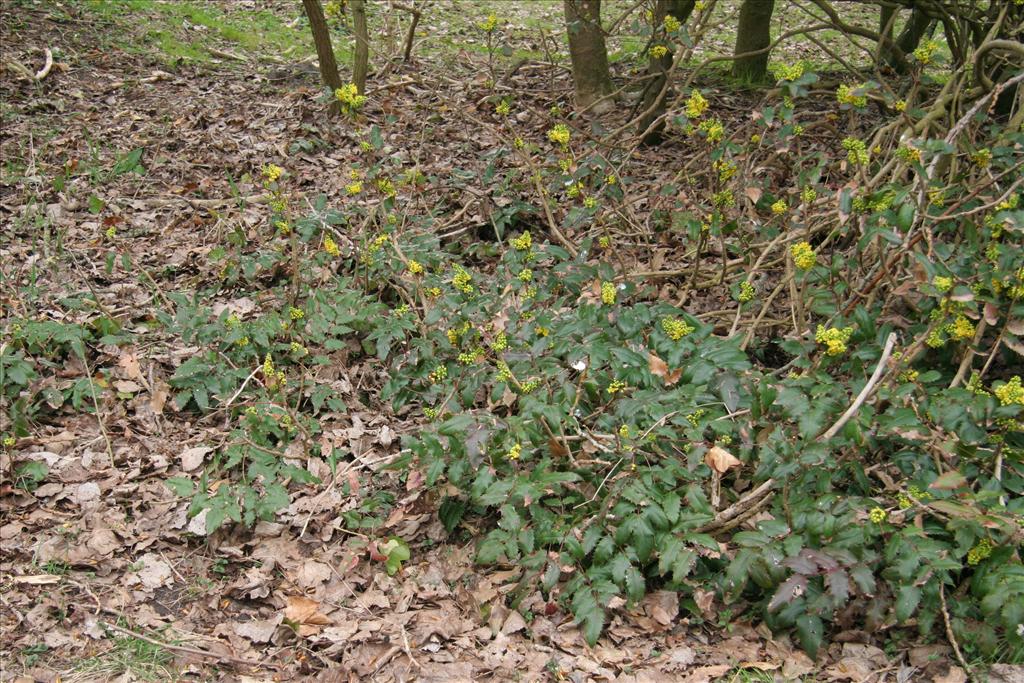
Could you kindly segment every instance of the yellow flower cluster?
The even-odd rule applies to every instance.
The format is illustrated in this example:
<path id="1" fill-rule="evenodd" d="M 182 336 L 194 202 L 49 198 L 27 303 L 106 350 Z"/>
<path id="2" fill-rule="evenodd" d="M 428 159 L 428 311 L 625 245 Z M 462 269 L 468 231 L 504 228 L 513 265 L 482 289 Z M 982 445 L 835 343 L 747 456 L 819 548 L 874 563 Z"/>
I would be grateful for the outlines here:
<path id="1" fill-rule="evenodd" d="M 900 99 L 893 102 L 893 109 L 898 112 L 905 112 L 907 105 L 906 100 Z"/>
<path id="2" fill-rule="evenodd" d="M 877 507 L 873 507 L 870 511 L 869 515 L 872 522 L 876 524 L 880 524 L 885 521 L 888 515 L 884 509 Z"/>
<path id="3" fill-rule="evenodd" d="M 724 136 L 724 126 L 720 120 L 716 119 L 708 119 L 701 122 L 697 129 L 706 134 L 707 140 L 711 143 L 716 143 L 722 140 Z"/>
<path id="4" fill-rule="evenodd" d="M 784 199 L 780 199 L 771 205 L 771 210 L 774 215 L 779 216 L 783 215 L 788 211 L 788 207 Z"/>
<path id="5" fill-rule="evenodd" d="M 378 190 L 379 191 L 386 196 L 392 197 L 396 195 L 396 190 L 394 184 L 389 178 L 383 177 L 375 179 L 375 185 Z"/>
<path id="6" fill-rule="evenodd" d="M 492 32 L 496 29 L 498 22 L 496 15 L 492 13 L 493 14 L 489 14 L 485 21 L 479 25 L 482 31 L 489 33 Z"/>
<path id="7" fill-rule="evenodd" d="M 431 383 L 438 383 L 446 379 L 448 375 L 448 371 L 446 366 L 437 366 L 428 376 Z"/>
<path id="8" fill-rule="evenodd" d="M 609 385 L 607 389 L 607 393 L 613 395 L 627 388 L 625 382 L 618 380 L 613 380 Z"/>
<path id="9" fill-rule="evenodd" d="M 367 99 L 365 95 L 359 95 L 357 86 L 353 83 L 349 83 L 340 87 L 335 91 L 335 95 L 340 104 L 343 111 L 348 114 L 352 114 L 359 110 L 365 103 Z"/>
<path id="10" fill-rule="evenodd" d="M 927 40 L 914 50 L 913 53 L 914 57 L 920 62 L 925 65 L 930 64 L 933 60 L 934 56 L 941 46 L 936 40 Z"/>
<path id="11" fill-rule="evenodd" d="M 713 162 L 712 167 L 718 174 L 719 182 L 724 183 L 728 182 L 733 177 L 737 171 L 737 165 L 727 160 L 722 159 Z"/>
<path id="12" fill-rule="evenodd" d="M 974 547 L 970 549 L 967 555 L 967 561 L 969 565 L 973 566 L 990 557 L 994 546 L 990 540 L 986 538 L 979 541 Z"/>
<path id="13" fill-rule="evenodd" d="M 837 328 L 825 328 L 823 325 L 819 324 L 816 332 L 815 339 L 817 343 L 826 345 L 826 353 L 831 356 L 841 355 L 847 351 L 847 343 L 852 335 L 853 331 L 853 327 Z"/>
<path id="14" fill-rule="evenodd" d="M 517 275 L 517 279 L 523 282 L 528 282 L 532 280 L 533 275 L 532 270 L 528 268 L 523 268 Z"/>
<path id="15" fill-rule="evenodd" d="M 998 387 L 994 388 L 993 393 L 1003 406 L 1017 405 L 1024 406 L 1024 387 L 1022 387 L 1022 381 L 1020 376 L 1013 376 L 1009 381 Z"/>
<path id="16" fill-rule="evenodd" d="M 399 318 L 403 317 L 409 312 L 410 308 L 408 304 L 403 304 L 394 309 L 393 313 L 394 317 Z"/>
<path id="17" fill-rule="evenodd" d="M 262 169 L 262 175 L 267 182 L 276 182 L 281 176 L 283 172 L 282 168 L 273 164 L 267 164 Z"/>
<path id="18" fill-rule="evenodd" d="M 817 197 L 817 193 L 815 189 L 807 185 L 801 192 L 801 198 L 804 203 L 809 204 L 813 203 Z"/>
<path id="19" fill-rule="evenodd" d="M 965 315 L 958 315 L 953 322 L 946 325 L 946 331 L 952 339 L 959 341 L 969 339 L 973 337 L 975 332 L 975 327 Z"/>
<path id="20" fill-rule="evenodd" d="M 730 189 L 725 189 L 713 195 L 712 199 L 715 207 L 721 209 L 730 207 L 735 204 L 735 199 L 733 191 Z"/>
<path id="21" fill-rule="evenodd" d="M 850 164 L 857 165 L 866 165 L 869 161 L 869 157 L 865 143 L 861 140 L 851 137 L 846 137 L 842 142 L 842 147 L 848 152 L 847 159 Z"/>
<path id="22" fill-rule="evenodd" d="M 460 353 L 457 358 L 458 362 L 464 365 L 471 365 L 475 363 L 483 361 L 487 354 L 483 348 L 479 346 L 468 352 Z"/>
<path id="23" fill-rule="evenodd" d="M 329 236 L 325 236 L 323 246 L 325 252 L 329 255 L 333 257 L 337 257 L 340 255 L 340 251 L 339 247 L 335 241 Z"/>
<path id="24" fill-rule="evenodd" d="M 617 292 L 615 285 L 610 282 L 603 282 L 601 285 L 601 299 L 604 304 L 609 305 L 615 304 Z"/>
<path id="25" fill-rule="evenodd" d="M 984 168 L 988 166 L 992 158 L 992 153 L 990 149 L 986 148 L 982 148 L 973 153 L 971 156 L 972 161 L 980 168 Z"/>
<path id="26" fill-rule="evenodd" d="M 368 247 L 369 254 L 373 254 L 380 250 L 383 246 L 389 242 L 389 238 L 387 234 L 381 234 L 377 235 Z"/>
<path id="27" fill-rule="evenodd" d="M 902 161 L 907 164 L 920 163 L 921 159 L 921 154 L 920 150 L 909 145 L 903 145 L 896 150 L 896 156 Z"/>
<path id="28" fill-rule="evenodd" d="M 793 245 L 790 250 L 792 256 L 796 267 L 802 270 L 809 270 L 816 264 L 817 258 L 815 253 L 810 243 L 804 241 Z"/>
<path id="29" fill-rule="evenodd" d="M 499 382 L 508 382 L 512 377 L 512 373 L 506 361 L 498 361 L 497 363 L 498 373 L 495 379 Z"/>
<path id="30" fill-rule="evenodd" d="M 667 13 L 663 20 L 664 27 L 667 33 L 674 33 L 681 28 L 681 24 L 677 18 Z"/>
<path id="31" fill-rule="evenodd" d="M 502 352 L 508 348 L 508 340 L 505 332 L 499 332 L 490 344 L 491 348 L 496 352 Z"/>
<path id="32" fill-rule="evenodd" d="M 688 99 L 685 106 L 685 112 L 688 118 L 693 119 L 698 118 L 704 114 L 708 107 L 708 102 L 699 90 L 694 90 Z"/>
<path id="33" fill-rule="evenodd" d="M 346 190 L 349 195 L 354 195 L 358 194 L 362 191 L 363 187 L 361 181 L 355 181 L 346 185 Z"/>
<path id="34" fill-rule="evenodd" d="M 774 72 L 778 81 L 794 81 L 800 78 L 804 73 L 804 66 L 802 62 L 797 62 L 797 63 L 790 65 L 783 64 L 776 67 Z"/>
<path id="35" fill-rule="evenodd" d="M 547 136 L 549 140 L 558 144 L 564 147 L 568 146 L 571 134 L 567 124 L 558 123 L 552 129 L 548 131 Z"/>
<path id="36" fill-rule="evenodd" d="M 424 267 L 418 261 L 414 260 L 409 260 L 407 267 L 409 274 L 416 276 L 424 274 Z"/>
<path id="37" fill-rule="evenodd" d="M 686 418 L 690 425 L 694 428 L 698 427 L 701 419 L 707 412 L 705 409 L 701 408 L 686 415 Z"/>
<path id="38" fill-rule="evenodd" d="M 531 249 L 532 243 L 532 237 L 530 231 L 525 231 L 518 237 L 512 239 L 511 242 L 513 248 L 519 251 L 527 251 Z"/>
<path id="39" fill-rule="evenodd" d="M 346 3 L 345 0 L 329 0 L 324 6 L 324 13 L 326 17 L 339 17 L 343 14 Z"/>
<path id="40" fill-rule="evenodd" d="M 933 280 L 933 284 L 938 291 L 944 293 L 949 291 L 953 285 L 953 278 L 945 276 L 936 276 Z"/>
<path id="41" fill-rule="evenodd" d="M 289 312 L 289 316 L 291 320 L 295 321 L 300 320 L 304 318 L 304 312 L 302 309 L 294 307 L 290 307 Z"/>
<path id="42" fill-rule="evenodd" d="M 911 369 L 905 371 L 901 373 L 898 378 L 901 382 L 911 383 L 917 380 L 919 376 L 919 371 Z"/>
<path id="43" fill-rule="evenodd" d="M 661 44 L 653 46 L 650 50 L 650 54 L 652 58 L 659 59 L 663 57 L 668 54 L 668 48 Z"/>
<path id="44" fill-rule="evenodd" d="M 518 460 L 521 456 L 522 448 L 521 444 L 517 442 L 510 448 L 506 455 L 509 460 Z"/>
<path id="45" fill-rule="evenodd" d="M 276 371 L 270 354 L 267 352 L 262 368 L 262 372 L 264 377 L 265 385 L 270 389 L 284 385 L 287 380 L 283 371 Z"/>
<path id="46" fill-rule="evenodd" d="M 499 115 L 504 116 L 508 116 L 511 111 L 511 107 L 509 102 L 507 99 L 501 101 L 495 108 L 495 112 Z"/>
<path id="47" fill-rule="evenodd" d="M 694 327 L 685 322 L 687 321 L 672 317 L 666 317 L 661 320 L 661 326 L 663 330 L 672 341 L 677 341 L 694 331 Z"/>
<path id="48" fill-rule="evenodd" d="M 745 303 L 751 301 L 755 295 L 755 289 L 751 282 L 745 281 L 740 284 L 739 292 L 737 298 L 740 303 Z"/>
<path id="49" fill-rule="evenodd" d="M 836 97 L 839 103 L 859 108 L 865 107 L 867 103 L 867 97 L 863 94 L 856 94 L 856 91 L 865 87 L 864 83 L 853 87 L 846 84 L 841 84 L 837 90 Z"/>
<path id="50" fill-rule="evenodd" d="M 474 290 L 471 283 L 472 279 L 471 275 L 460 265 L 456 265 L 454 268 L 455 272 L 452 282 L 453 286 L 459 291 L 465 294 L 471 294 Z"/>

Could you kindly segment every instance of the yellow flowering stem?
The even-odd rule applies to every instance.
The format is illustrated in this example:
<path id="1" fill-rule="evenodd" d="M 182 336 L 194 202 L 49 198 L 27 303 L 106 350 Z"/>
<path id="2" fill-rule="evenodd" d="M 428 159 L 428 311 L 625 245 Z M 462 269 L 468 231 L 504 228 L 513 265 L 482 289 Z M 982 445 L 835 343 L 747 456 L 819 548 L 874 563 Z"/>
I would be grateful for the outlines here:
<path id="1" fill-rule="evenodd" d="M 950 388 L 955 388 L 964 380 L 972 364 L 975 353 L 974 349 L 981 339 L 986 327 L 986 322 L 983 316 L 977 325 L 973 341 L 965 347 L 964 356 L 950 385 Z M 993 353 L 997 350 L 994 348 Z"/>
<path id="2" fill-rule="evenodd" d="M 569 241 L 559 228 L 552 211 L 547 193 L 542 185 L 541 176 L 538 172 L 531 155 L 520 149 L 516 149 L 516 153 L 527 165 L 537 193 L 543 208 L 550 232 L 556 239 L 570 254 L 574 259 L 580 253 L 573 243 Z"/>
<path id="3" fill-rule="evenodd" d="M 849 408 L 845 411 L 835 423 L 819 437 L 819 441 L 827 441 L 834 437 L 859 410 L 872 393 L 879 381 L 886 367 L 896 342 L 897 337 L 895 333 L 890 333 L 887 339 L 879 360 L 871 376 Z"/>

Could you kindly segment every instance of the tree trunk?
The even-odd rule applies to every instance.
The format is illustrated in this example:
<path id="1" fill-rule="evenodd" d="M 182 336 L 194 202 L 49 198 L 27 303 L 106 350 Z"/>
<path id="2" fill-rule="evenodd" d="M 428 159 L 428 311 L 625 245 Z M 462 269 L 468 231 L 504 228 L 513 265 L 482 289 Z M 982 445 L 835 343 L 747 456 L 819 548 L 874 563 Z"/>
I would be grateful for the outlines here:
<path id="1" fill-rule="evenodd" d="M 365 87 L 368 69 L 368 47 L 369 39 L 364 0 L 350 0 L 355 37 L 355 48 L 353 58 L 353 82 L 356 86 L 359 94 L 365 94 Z"/>
<path id="2" fill-rule="evenodd" d="M 765 51 L 755 55 L 737 58 L 733 64 L 733 76 L 746 82 L 759 83 L 766 81 L 769 54 L 767 50 L 771 42 L 771 19 L 775 4 L 774 0 L 744 0 L 740 9 L 734 55 L 738 55 L 761 50 Z"/>
<path id="3" fill-rule="evenodd" d="M 612 86 L 603 31 L 600 22 L 600 0 L 564 0 L 564 6 L 577 106 L 584 108 L 591 106 L 602 97 L 612 92 Z M 611 108 L 612 104 L 607 101 L 594 110 L 599 113 Z"/>
<path id="4" fill-rule="evenodd" d="M 310 23 L 318 58 L 320 74 L 325 85 L 333 91 L 340 88 L 342 84 L 332 46 L 330 35 L 321 4 L 319 0 L 303 0 L 303 7 Z"/>
<path id="5" fill-rule="evenodd" d="M 665 103 L 669 96 L 669 90 L 665 88 L 667 73 L 673 62 L 673 54 L 670 52 L 661 57 L 650 56 L 647 71 L 648 80 L 645 85 L 641 111 L 645 113 L 638 124 L 638 133 L 642 134 L 665 113 Z M 684 26 L 696 5 L 695 0 L 657 0 L 653 16 L 654 28 L 656 34 L 660 31 L 666 14 L 673 17 Z M 664 123 L 660 121 L 651 131 L 644 136 L 642 142 L 646 145 L 655 145 L 661 142 Z"/>

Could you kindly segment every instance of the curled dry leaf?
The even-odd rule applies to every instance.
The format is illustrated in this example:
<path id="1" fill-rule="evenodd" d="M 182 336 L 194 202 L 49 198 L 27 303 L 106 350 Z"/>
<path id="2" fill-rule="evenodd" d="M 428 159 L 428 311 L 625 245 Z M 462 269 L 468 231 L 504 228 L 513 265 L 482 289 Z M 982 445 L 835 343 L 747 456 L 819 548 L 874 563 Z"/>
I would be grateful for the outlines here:
<path id="1" fill-rule="evenodd" d="M 742 466 L 742 462 L 726 450 L 718 446 L 714 446 L 709 450 L 705 456 L 705 463 L 715 471 L 721 474 L 725 474 L 730 468 Z"/>
<path id="2" fill-rule="evenodd" d="M 330 619 L 319 611 L 319 603 L 306 597 L 299 595 L 290 595 L 285 599 L 288 601 L 285 607 L 285 617 L 290 622 L 301 625 L 306 625 L 321 626 L 332 623 Z"/>
<path id="3" fill-rule="evenodd" d="M 682 367 L 671 371 L 665 361 L 653 353 L 649 353 L 648 356 L 649 369 L 652 374 L 662 379 L 666 386 L 671 386 L 678 382 L 681 377 L 682 371 Z"/>

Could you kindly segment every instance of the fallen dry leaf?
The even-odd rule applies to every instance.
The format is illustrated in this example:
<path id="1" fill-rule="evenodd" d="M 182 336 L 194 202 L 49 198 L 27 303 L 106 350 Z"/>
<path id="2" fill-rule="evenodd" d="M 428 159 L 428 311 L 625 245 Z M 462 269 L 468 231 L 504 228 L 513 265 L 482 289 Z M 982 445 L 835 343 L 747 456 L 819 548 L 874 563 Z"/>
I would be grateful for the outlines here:
<path id="1" fill-rule="evenodd" d="M 648 352 L 648 358 L 649 370 L 654 375 L 662 379 L 666 386 L 671 386 L 678 382 L 682 374 L 682 367 L 671 372 L 666 362 L 652 352 Z"/>
<path id="2" fill-rule="evenodd" d="M 186 448 L 181 454 L 180 459 L 181 467 L 183 471 L 188 472 L 195 470 L 203 464 L 206 455 L 215 449 L 204 446 Z"/>
<path id="3" fill-rule="evenodd" d="M 742 462 L 726 450 L 718 446 L 713 446 L 707 453 L 704 460 L 707 465 L 720 474 L 725 474 L 730 468 L 742 466 Z"/>

